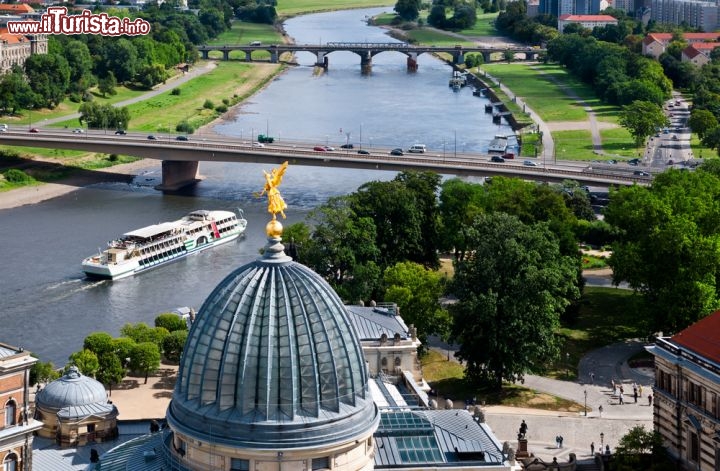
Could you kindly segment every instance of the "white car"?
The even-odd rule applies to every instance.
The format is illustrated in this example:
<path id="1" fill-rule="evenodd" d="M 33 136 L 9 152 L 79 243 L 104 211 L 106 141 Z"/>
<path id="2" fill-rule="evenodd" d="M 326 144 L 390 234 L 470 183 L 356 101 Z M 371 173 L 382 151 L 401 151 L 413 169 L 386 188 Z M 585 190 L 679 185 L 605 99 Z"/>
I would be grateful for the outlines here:
<path id="1" fill-rule="evenodd" d="M 71 132 L 76 133 L 84 133 L 84 130 L 80 128 L 76 128 Z"/>
<path id="2" fill-rule="evenodd" d="M 523 163 L 524 166 L 536 167 L 539 165 L 535 162 L 530 160 L 525 160 Z"/>
<path id="3" fill-rule="evenodd" d="M 258 142 L 253 142 L 252 145 L 252 147 L 255 147 L 262 148 L 266 146 L 262 143 Z"/>

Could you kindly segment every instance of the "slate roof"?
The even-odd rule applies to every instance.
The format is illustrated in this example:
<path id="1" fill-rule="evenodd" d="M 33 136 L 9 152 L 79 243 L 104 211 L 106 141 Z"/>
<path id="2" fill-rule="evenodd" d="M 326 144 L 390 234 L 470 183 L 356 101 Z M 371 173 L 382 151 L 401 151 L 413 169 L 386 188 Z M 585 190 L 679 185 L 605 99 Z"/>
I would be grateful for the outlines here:
<path id="1" fill-rule="evenodd" d="M 387 336 L 391 340 L 397 332 L 403 340 L 408 338 L 408 328 L 400 316 L 395 315 L 393 312 L 385 308 L 375 307 L 346 306 L 350 319 L 356 330 L 361 341 L 366 340 L 378 340 L 384 332 Z"/>
<path id="2" fill-rule="evenodd" d="M 9 346 L 10 345 L 0 344 L 0 359 L 10 357 L 18 354 L 19 352 L 17 348 Z"/>

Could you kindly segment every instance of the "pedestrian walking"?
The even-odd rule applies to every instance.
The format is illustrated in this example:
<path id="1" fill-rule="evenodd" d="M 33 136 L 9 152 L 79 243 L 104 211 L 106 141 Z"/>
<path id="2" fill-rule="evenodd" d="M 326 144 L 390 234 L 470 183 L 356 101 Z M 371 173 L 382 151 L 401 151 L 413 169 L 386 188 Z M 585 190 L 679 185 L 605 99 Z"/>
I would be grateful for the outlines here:
<path id="1" fill-rule="evenodd" d="M 594 372 L 590 372 L 589 376 L 590 376 L 591 385 L 592 384 L 594 384 Z"/>
<path id="2" fill-rule="evenodd" d="M 591 456 L 594 456 L 595 451 L 595 447 L 594 442 L 591 442 L 590 447 L 591 452 Z"/>
<path id="3" fill-rule="evenodd" d="M 620 385 L 619 387 L 620 395 L 622 396 L 624 394 L 624 390 L 623 385 Z"/>
<path id="4" fill-rule="evenodd" d="M 598 408 L 599 416 L 602 417 L 603 410 L 603 406 L 601 404 Z"/>
<path id="5" fill-rule="evenodd" d="M 652 394 L 649 394 L 648 397 L 648 405 L 651 406 L 652 404 Z"/>
<path id="6" fill-rule="evenodd" d="M 638 388 L 639 396 L 642 397 L 642 385 L 639 385 Z"/>
<path id="7" fill-rule="evenodd" d="M 638 395 L 638 394 L 637 390 L 635 390 L 633 395 L 634 397 L 634 402 L 637 403 Z"/>
<path id="8" fill-rule="evenodd" d="M 556 448 L 560 448 L 560 439 L 559 435 L 556 435 L 555 440 L 556 444 Z"/>
<path id="9" fill-rule="evenodd" d="M 559 437 L 559 448 L 562 448 L 563 444 L 563 438 L 561 434 Z"/>
<path id="10" fill-rule="evenodd" d="M 615 393 L 616 386 L 614 380 L 615 379 L 611 379 L 611 384 L 613 393 Z"/>
<path id="11" fill-rule="evenodd" d="M 624 401 L 623 396 L 621 393 L 619 396 L 619 403 L 620 405 L 624 405 Z"/>

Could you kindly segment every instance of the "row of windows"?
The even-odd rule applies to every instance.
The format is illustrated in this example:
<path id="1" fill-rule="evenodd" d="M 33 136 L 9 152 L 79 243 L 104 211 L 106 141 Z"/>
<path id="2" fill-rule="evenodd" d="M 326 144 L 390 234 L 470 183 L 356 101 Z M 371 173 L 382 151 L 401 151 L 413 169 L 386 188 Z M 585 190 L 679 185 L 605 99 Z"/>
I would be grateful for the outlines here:
<path id="1" fill-rule="evenodd" d="M 715 418 L 720 418 L 720 400 L 717 393 L 708 390 L 703 386 L 688 379 L 683 379 L 682 383 L 678 389 L 678 380 L 671 374 L 663 370 L 659 369 L 657 375 L 657 386 L 671 395 L 677 396 L 700 409 Z"/>

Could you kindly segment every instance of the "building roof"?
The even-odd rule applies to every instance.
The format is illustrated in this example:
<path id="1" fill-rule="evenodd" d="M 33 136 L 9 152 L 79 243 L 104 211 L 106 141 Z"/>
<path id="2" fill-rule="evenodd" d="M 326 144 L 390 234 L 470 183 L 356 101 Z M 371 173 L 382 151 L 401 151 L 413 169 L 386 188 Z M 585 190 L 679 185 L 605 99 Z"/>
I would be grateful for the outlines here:
<path id="1" fill-rule="evenodd" d="M 36 402 L 39 407 L 61 410 L 67 408 L 72 408 L 77 411 L 92 405 L 87 411 L 93 413 L 100 411 L 95 405 L 107 406 L 107 394 L 103 385 L 95 379 L 82 375 L 76 366 L 72 366 L 64 376 L 50 383 L 37 394 L 36 398 Z M 69 410 L 67 414 L 72 414 Z"/>
<path id="2" fill-rule="evenodd" d="M 692 48 L 698 51 L 707 51 L 707 52 L 711 51 L 716 48 L 720 47 L 720 42 L 697 42 L 699 43 L 694 43 L 689 46 L 688 47 L 688 48 Z"/>
<path id="3" fill-rule="evenodd" d="M 6 358 L 17 355 L 18 354 L 22 352 L 22 350 L 20 350 L 16 347 L 13 347 L 9 345 L 3 344 L 0 343 L 0 359 Z"/>
<path id="4" fill-rule="evenodd" d="M 596 21 L 597 22 L 617 22 L 616 18 L 609 15 L 580 15 L 564 14 L 559 17 L 559 20 L 565 21 L 582 22 Z"/>
<path id="5" fill-rule="evenodd" d="M 15 13 L 32 13 L 35 11 L 30 5 L 24 4 L 10 4 L 2 3 L 0 6 L 0 12 Z"/>
<path id="6" fill-rule="evenodd" d="M 400 335 L 401 339 L 407 339 L 409 336 L 408 328 L 400 316 L 390 309 L 383 307 L 346 306 L 350 319 L 358 333 L 360 340 L 378 340 L 383 333 L 391 340 L 396 333 Z"/>
<path id="7" fill-rule="evenodd" d="M 359 339 L 341 300 L 322 277 L 285 255 L 280 239 L 270 238 L 261 258 L 234 271 L 217 286 L 199 310 L 187 340 L 167 418 L 172 428 L 197 439 L 231 446 L 264 449 L 311 447 L 348 441 L 372 433 L 380 417 L 369 393 L 367 370 Z"/>
<path id="8" fill-rule="evenodd" d="M 716 311 L 702 319 L 670 338 L 672 342 L 720 365 L 720 311 Z"/>
<path id="9" fill-rule="evenodd" d="M 682 53 L 686 58 L 692 59 L 702 54 L 701 52 L 692 46 L 689 46 L 683 50 Z"/>

